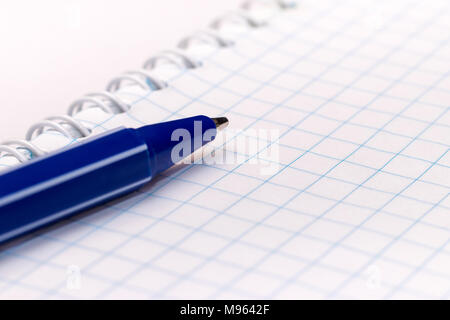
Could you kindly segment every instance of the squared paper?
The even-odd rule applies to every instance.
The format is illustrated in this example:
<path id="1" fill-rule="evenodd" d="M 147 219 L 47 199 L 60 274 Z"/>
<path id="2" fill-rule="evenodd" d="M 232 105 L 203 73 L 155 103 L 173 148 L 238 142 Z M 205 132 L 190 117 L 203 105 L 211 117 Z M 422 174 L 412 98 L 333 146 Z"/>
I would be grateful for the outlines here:
<path id="1" fill-rule="evenodd" d="M 226 115 L 231 121 L 230 129 L 276 129 L 280 136 L 275 141 L 260 139 L 257 149 L 238 155 L 231 144 L 237 136 L 229 136 L 224 152 L 237 157 L 234 163 L 212 165 L 202 164 L 182 164 L 170 170 L 138 192 L 108 204 L 59 227 L 40 233 L 27 242 L 2 251 L 0 259 L 0 298 L 59 298 L 445 298 L 450 298 L 450 161 L 450 31 L 449 1 L 334 1 L 302 1 L 299 8 L 274 16 L 267 26 L 241 34 L 234 47 L 218 50 L 206 58 L 201 68 L 184 72 L 172 80 L 169 88 L 144 96 L 128 93 L 135 101 L 127 117 L 103 119 L 99 130 L 105 130 L 120 123 L 133 126 L 203 113 L 211 116 Z M 267 158 L 254 165 L 250 161 L 276 145 L 279 151 L 279 160 Z M 264 175 L 261 170 L 275 165 L 275 171 Z"/>

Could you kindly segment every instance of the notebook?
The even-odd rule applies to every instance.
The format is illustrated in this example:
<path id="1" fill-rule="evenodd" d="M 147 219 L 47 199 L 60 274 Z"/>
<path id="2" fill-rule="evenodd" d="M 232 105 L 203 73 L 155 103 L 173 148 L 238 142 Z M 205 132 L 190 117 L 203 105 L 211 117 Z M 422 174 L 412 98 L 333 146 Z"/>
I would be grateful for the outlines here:
<path id="1" fill-rule="evenodd" d="M 76 142 L 120 125 L 131 127 L 194 115 L 227 116 L 232 124 L 214 145 L 214 152 L 197 156 L 194 163 L 181 163 L 138 192 L 85 213 L 6 248 L 0 252 L 0 298 L 141 298 L 145 299 L 184 298 L 234 299 L 247 298 L 291 299 L 340 298 L 450 298 L 450 168 L 450 18 L 448 1 L 368 1 L 304 0 L 295 5 L 289 1 L 247 1 L 242 9 L 217 18 L 210 28 L 183 39 L 178 49 L 161 52 L 150 58 L 143 69 L 127 72 L 112 80 L 106 92 L 87 95 L 72 103 L 68 117 L 55 117 L 31 127 L 26 142 L 14 141 L 1 148 L 0 166 L 7 168 L 38 155 Z"/>

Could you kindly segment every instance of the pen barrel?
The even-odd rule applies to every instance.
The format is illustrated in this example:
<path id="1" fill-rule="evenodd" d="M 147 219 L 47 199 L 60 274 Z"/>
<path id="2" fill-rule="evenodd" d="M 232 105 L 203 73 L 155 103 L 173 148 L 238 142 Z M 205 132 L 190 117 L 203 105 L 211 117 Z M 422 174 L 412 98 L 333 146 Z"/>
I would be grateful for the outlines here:
<path id="1" fill-rule="evenodd" d="M 149 155 L 147 146 L 134 130 L 121 128 L 107 133 L 52 154 L 31 161 L 0 176 L 0 243 L 71 215 L 81 210 L 89 208 L 121 195 L 135 190 L 148 182 L 151 178 Z"/>
<path id="2" fill-rule="evenodd" d="M 176 120 L 149 125 L 136 129 L 136 133 L 146 142 L 150 153 L 151 169 L 153 176 L 166 170 L 190 155 L 208 143 L 215 139 L 217 132 L 216 126 L 213 120 L 208 117 L 200 115 L 183 119 Z"/>

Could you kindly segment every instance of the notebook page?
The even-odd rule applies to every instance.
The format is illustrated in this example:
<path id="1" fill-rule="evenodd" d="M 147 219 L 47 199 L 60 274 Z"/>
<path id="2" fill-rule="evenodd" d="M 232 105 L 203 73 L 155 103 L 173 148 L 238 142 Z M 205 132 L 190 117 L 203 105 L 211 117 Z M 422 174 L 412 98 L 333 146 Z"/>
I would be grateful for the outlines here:
<path id="1" fill-rule="evenodd" d="M 135 194 L 113 202 L 36 236 L 29 241 L 2 251 L 0 261 L 0 297 L 64 298 L 449 298 L 450 292 L 449 213 L 450 167 L 450 59 L 449 4 L 445 1 L 302 1 L 300 8 L 275 15 L 265 27 L 240 33 L 235 46 L 214 51 L 204 57 L 203 67 L 176 74 L 165 90 L 144 94 L 136 90 L 123 90 L 120 94 L 134 102 L 129 114 L 98 119 L 95 127 L 99 132 L 122 124 L 133 126 L 198 114 L 225 115 L 232 121 L 229 130 L 215 143 L 216 155 L 194 164 L 180 164 Z M 239 142 L 249 147 L 240 149 Z"/>

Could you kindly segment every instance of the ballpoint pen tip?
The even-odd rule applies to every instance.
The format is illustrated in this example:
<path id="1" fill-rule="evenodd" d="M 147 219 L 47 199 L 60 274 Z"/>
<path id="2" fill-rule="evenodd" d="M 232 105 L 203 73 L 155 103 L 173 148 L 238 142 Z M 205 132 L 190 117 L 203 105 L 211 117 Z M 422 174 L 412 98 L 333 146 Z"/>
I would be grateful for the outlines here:
<path id="1" fill-rule="evenodd" d="M 216 118 L 212 118 L 218 130 L 222 130 L 226 128 L 229 124 L 229 120 L 225 117 L 220 117 Z"/>

